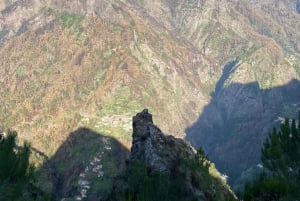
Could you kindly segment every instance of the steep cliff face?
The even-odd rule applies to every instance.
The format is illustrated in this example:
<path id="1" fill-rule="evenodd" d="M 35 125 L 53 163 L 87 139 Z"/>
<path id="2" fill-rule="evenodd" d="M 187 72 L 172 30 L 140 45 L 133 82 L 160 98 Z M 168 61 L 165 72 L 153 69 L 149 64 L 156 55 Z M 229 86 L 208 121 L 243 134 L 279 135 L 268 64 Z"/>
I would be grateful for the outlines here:
<path id="1" fill-rule="evenodd" d="M 0 53 L 2 58 L 0 71 L 1 93 L 0 99 L 4 103 L 1 107 L 1 121 L 5 127 L 12 127 L 19 131 L 21 137 L 34 141 L 39 148 L 53 154 L 58 147 L 66 138 L 66 134 L 80 126 L 88 126 L 100 132 L 104 131 L 110 135 L 115 135 L 126 143 L 130 144 L 130 118 L 145 105 L 153 108 L 161 123 L 162 128 L 178 136 L 182 136 L 186 126 L 196 120 L 200 109 L 209 100 L 202 92 L 205 87 L 201 82 L 200 75 L 200 70 L 208 67 L 210 62 L 197 53 L 192 51 L 182 43 L 169 36 L 165 30 L 158 29 L 137 13 L 135 9 L 119 1 L 41 1 L 27 0 L 25 1 L 16 1 L 1 11 L 2 16 L 0 20 L 1 36 L 1 46 Z M 167 126 L 166 118 L 172 126 Z M 193 72 L 189 69 L 193 64 Z M 167 118 L 172 115 L 174 119 Z M 63 136 L 57 133 L 65 133 Z M 45 136 L 51 140 L 45 140 Z"/>
<path id="2" fill-rule="evenodd" d="M 234 83 L 224 88 L 213 96 L 211 103 L 206 106 L 197 122 L 186 130 L 188 140 L 194 145 L 202 146 L 207 152 L 210 157 L 222 171 L 230 176 L 230 182 L 234 181 L 239 175 L 239 173 L 245 170 L 251 166 L 259 163 L 260 157 L 259 153 L 267 133 L 271 131 L 273 126 L 279 125 L 284 116 L 290 116 L 294 117 L 300 105 L 300 97 L 299 93 L 300 83 L 298 80 L 292 80 L 289 84 L 282 86 L 269 89 L 261 89 L 257 82 L 246 84 Z M 235 164 L 233 169 L 231 164 Z"/>
<path id="3" fill-rule="evenodd" d="M 299 34 L 298 30 L 300 26 L 299 21 L 300 17 L 296 10 L 297 5 L 297 1 L 266 1 L 262 2 L 256 1 L 213 1 L 201 0 L 187 1 L 183 0 L 177 1 L 162 1 L 158 0 L 153 3 L 139 2 L 129 1 L 133 4 L 137 4 L 157 22 L 167 29 L 180 40 L 184 41 L 198 50 L 214 63 L 210 66 L 210 70 L 205 76 L 208 83 L 215 84 L 222 73 L 223 68 L 227 62 L 237 59 L 240 61 L 240 67 L 244 72 L 236 75 L 241 83 L 257 81 L 265 88 L 285 84 L 292 78 L 299 75 Z M 283 66 L 286 71 L 284 75 L 280 73 Z"/>
<path id="4" fill-rule="evenodd" d="M 146 166 L 148 181 L 151 181 L 156 172 L 162 173 L 162 177 L 160 183 L 162 182 L 165 175 L 171 184 L 177 182 L 180 186 L 181 190 L 177 192 L 174 189 L 166 188 L 166 192 L 172 191 L 175 198 L 164 197 L 165 194 L 160 195 L 160 200 L 195 200 L 204 201 L 208 200 L 212 201 L 233 200 L 237 200 L 234 194 L 227 185 L 225 180 L 221 176 L 212 163 L 205 158 L 205 154 L 198 152 L 189 144 L 183 140 L 169 135 L 165 135 L 158 127 L 153 124 L 152 115 L 145 109 L 133 117 L 133 139 L 130 157 L 127 164 L 129 169 L 133 169 L 137 165 L 136 161 L 139 161 Z M 140 177 L 140 185 L 148 185 L 144 188 L 149 188 L 148 191 L 152 188 L 151 183 L 143 182 L 144 177 Z M 138 174 L 134 171 L 126 175 L 125 180 L 130 184 L 132 174 Z M 134 194 L 133 197 L 136 199 L 138 195 Z"/>
<path id="5" fill-rule="evenodd" d="M 259 162 L 260 147 L 268 132 L 273 126 L 278 124 L 278 118 L 285 116 L 293 117 L 300 103 L 299 95 L 299 75 L 300 69 L 299 40 L 300 16 L 297 12 L 298 1 L 204 1 L 160 1 L 153 3 L 130 1 L 131 3 L 141 7 L 160 24 L 167 29 L 179 40 L 196 49 L 212 62 L 207 72 L 200 76 L 207 87 L 211 84 L 210 93 L 210 103 L 205 106 L 196 122 L 186 129 L 186 138 L 196 147 L 202 146 L 222 171 L 229 175 L 230 181 L 234 180 L 239 174 L 250 166 Z"/>
<path id="6" fill-rule="evenodd" d="M 194 157 L 197 151 L 190 145 L 180 139 L 177 139 L 172 136 L 165 136 L 159 128 L 154 125 L 152 120 L 152 116 L 146 108 L 145 110 L 133 117 L 133 138 L 130 158 L 133 160 L 137 158 L 143 160 L 148 168 L 149 168 L 153 171 L 154 170 L 166 173 L 169 176 L 178 162 L 182 158 L 190 159 Z"/>

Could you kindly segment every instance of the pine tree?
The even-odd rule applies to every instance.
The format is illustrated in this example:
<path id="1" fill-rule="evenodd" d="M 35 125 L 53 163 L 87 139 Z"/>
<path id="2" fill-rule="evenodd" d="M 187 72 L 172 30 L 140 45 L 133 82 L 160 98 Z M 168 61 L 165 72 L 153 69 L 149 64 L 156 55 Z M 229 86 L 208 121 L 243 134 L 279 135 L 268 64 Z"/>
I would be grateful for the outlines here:
<path id="1" fill-rule="evenodd" d="M 251 184 L 247 184 L 244 195 L 244 200 L 295 200 L 300 199 L 300 124 L 300 111 L 298 121 L 289 119 L 287 118 L 278 131 L 274 128 L 263 145 L 261 158 L 265 171 L 258 179 Z"/>
<path id="2" fill-rule="evenodd" d="M 14 131 L 8 131 L 7 137 L 1 137 L 0 148 L 0 200 L 17 200 L 22 197 L 22 195 L 24 188 L 31 176 L 33 169 L 29 162 L 30 150 L 30 143 L 24 142 L 23 146 L 17 146 L 16 142 L 17 138 L 17 133 Z"/>

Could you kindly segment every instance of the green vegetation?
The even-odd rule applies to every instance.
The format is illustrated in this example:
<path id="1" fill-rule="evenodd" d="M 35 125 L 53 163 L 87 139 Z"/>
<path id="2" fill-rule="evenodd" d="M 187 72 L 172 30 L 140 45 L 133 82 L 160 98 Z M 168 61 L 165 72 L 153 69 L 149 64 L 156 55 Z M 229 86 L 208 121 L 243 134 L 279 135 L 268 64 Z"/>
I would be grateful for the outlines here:
<path id="1" fill-rule="evenodd" d="M 0 31 L 0 39 L 6 36 L 9 32 L 8 30 L 4 29 Z"/>
<path id="2" fill-rule="evenodd" d="M 77 41 L 82 45 L 85 40 L 85 34 L 84 29 L 81 25 L 82 21 L 84 20 L 84 16 L 77 14 L 70 13 L 66 12 L 62 12 L 62 13 L 58 15 L 58 19 L 64 28 L 66 28 L 70 30 L 72 34 L 75 34 L 77 38 Z"/>
<path id="3" fill-rule="evenodd" d="M 202 148 L 200 148 L 195 156 L 195 158 L 188 160 L 187 159 L 182 162 L 185 166 L 185 171 L 190 171 L 191 179 L 191 181 L 194 187 L 203 191 L 206 197 L 210 200 L 219 200 L 217 201 L 226 200 L 232 200 L 233 195 L 225 195 L 224 190 L 226 186 L 229 190 L 230 188 L 231 187 L 227 186 L 226 181 L 222 180 L 220 173 L 217 171 L 213 163 L 210 162 L 207 156 Z"/>
<path id="4" fill-rule="evenodd" d="M 209 187 L 212 182 L 211 177 L 209 173 L 209 169 L 211 164 L 204 152 L 200 147 L 194 159 L 192 160 L 184 160 L 183 162 L 188 168 L 190 172 L 191 170 L 191 175 L 192 183 L 197 186 L 197 187 L 203 189 L 204 191 Z M 201 181 L 201 183 L 198 182 Z"/>
<path id="5" fill-rule="evenodd" d="M 251 183 L 249 183 L 245 186 L 244 199 L 245 201 L 260 200 L 273 200 L 277 201 L 294 200 L 300 200 L 300 126 L 299 127 L 300 120 L 300 111 L 299 113 L 299 119 L 296 124 L 296 120 L 286 119 L 284 123 L 280 127 L 279 132 L 275 128 L 270 134 L 263 146 L 261 159 L 265 169 L 258 179 Z"/>
<path id="6" fill-rule="evenodd" d="M 66 12 L 64 12 L 59 15 L 59 19 L 62 25 L 66 28 L 70 28 L 74 26 L 79 26 L 80 22 L 81 23 L 84 18 L 83 16 L 77 14 L 73 14 Z"/>
<path id="7" fill-rule="evenodd" d="M 210 170 L 212 163 L 210 163 L 202 148 L 197 153 L 194 158 L 179 160 L 170 174 L 149 169 L 142 160 L 138 159 L 129 162 L 127 167 L 124 173 L 119 180 L 116 181 L 115 190 L 109 198 L 113 200 L 132 201 L 150 201 L 154 200 L 167 201 L 189 201 L 198 200 L 199 196 L 207 197 L 210 200 L 233 200 L 231 195 L 226 196 L 224 192 L 223 185 L 219 185 L 219 181 L 211 175 Z M 190 181 L 193 189 L 191 193 L 191 186 L 185 185 L 188 180 Z M 198 197 L 193 197 L 196 195 L 194 191 L 198 191 Z M 187 177 L 191 178 L 187 179 Z"/>
<path id="8" fill-rule="evenodd" d="M 118 24 L 113 24 L 112 27 L 112 31 L 115 32 L 119 32 L 123 31 L 124 28 L 120 25 Z"/>
<path id="9" fill-rule="evenodd" d="M 162 201 L 173 200 L 177 201 L 184 200 L 189 196 L 187 190 L 182 187 L 182 183 L 178 179 L 174 180 L 170 180 L 166 174 L 156 171 L 151 172 L 147 170 L 146 165 L 140 160 L 133 160 L 128 166 L 124 174 L 121 182 L 119 181 L 117 189 L 122 192 L 113 192 L 111 196 L 118 199 L 116 200 L 129 201 L 145 201 L 158 200 Z"/>
<path id="10" fill-rule="evenodd" d="M 5 200 L 9 201 L 40 200 L 46 200 L 46 198 L 38 197 L 39 190 L 37 189 L 30 183 L 33 179 L 33 173 L 34 167 L 29 163 L 30 149 L 30 145 L 28 142 L 24 142 L 23 146 L 17 146 L 16 142 L 17 138 L 17 132 L 8 130 L 6 138 L 4 135 L 1 135 L 0 139 L 0 200 L 5 201 Z M 32 198 L 34 194 L 35 199 Z"/>

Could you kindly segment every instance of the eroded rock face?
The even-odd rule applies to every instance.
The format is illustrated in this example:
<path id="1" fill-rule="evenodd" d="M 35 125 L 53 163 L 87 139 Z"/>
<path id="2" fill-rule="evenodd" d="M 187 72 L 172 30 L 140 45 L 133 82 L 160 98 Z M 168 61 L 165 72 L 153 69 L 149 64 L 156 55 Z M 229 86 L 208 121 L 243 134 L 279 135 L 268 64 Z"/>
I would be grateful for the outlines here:
<path id="1" fill-rule="evenodd" d="M 194 148 L 190 144 L 183 140 L 169 135 L 165 135 L 158 127 L 153 124 L 152 115 L 145 109 L 133 117 L 133 139 L 129 164 L 135 160 L 140 160 L 146 165 L 149 175 L 155 171 L 158 171 L 166 174 L 171 181 L 180 181 L 182 189 L 184 189 L 194 199 L 199 201 L 214 200 L 237 200 L 234 194 L 226 184 L 226 182 L 220 180 L 220 175 L 212 163 L 207 160 L 207 163 L 203 161 L 196 166 L 190 166 L 191 162 L 195 162 L 199 156 Z M 210 165 L 209 169 L 205 170 L 204 165 L 205 163 Z M 211 170 L 218 176 L 216 177 L 211 176 Z"/>
<path id="2" fill-rule="evenodd" d="M 133 117 L 133 142 L 131 150 L 131 159 L 137 158 L 142 159 L 150 170 L 156 170 L 170 175 L 174 166 L 178 161 L 180 157 L 186 158 L 190 158 L 194 156 L 196 152 L 191 146 L 181 139 L 177 139 L 172 136 L 165 136 L 162 132 L 158 127 L 154 125 L 152 119 L 152 115 L 145 109 Z"/>

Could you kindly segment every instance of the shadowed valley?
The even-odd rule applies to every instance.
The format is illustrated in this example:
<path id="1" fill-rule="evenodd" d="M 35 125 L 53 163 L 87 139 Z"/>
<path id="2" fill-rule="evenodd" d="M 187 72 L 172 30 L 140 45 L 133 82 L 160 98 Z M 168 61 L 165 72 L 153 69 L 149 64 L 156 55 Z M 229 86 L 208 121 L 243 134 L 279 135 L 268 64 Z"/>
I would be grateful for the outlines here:
<path id="1" fill-rule="evenodd" d="M 186 140 L 190 141 L 195 147 L 203 147 L 211 160 L 215 162 L 217 166 L 221 171 L 229 176 L 229 181 L 234 182 L 240 175 L 244 171 L 258 164 L 260 159 L 260 152 L 262 144 L 273 126 L 277 126 L 283 121 L 285 117 L 295 118 L 300 107 L 300 82 L 297 80 L 291 80 L 288 84 L 268 89 L 261 89 L 257 82 L 246 84 L 236 83 L 232 83 L 227 86 L 222 86 L 218 92 L 213 95 L 211 101 L 204 109 L 197 122 L 186 129 Z"/>

